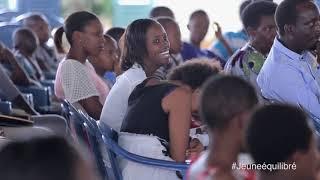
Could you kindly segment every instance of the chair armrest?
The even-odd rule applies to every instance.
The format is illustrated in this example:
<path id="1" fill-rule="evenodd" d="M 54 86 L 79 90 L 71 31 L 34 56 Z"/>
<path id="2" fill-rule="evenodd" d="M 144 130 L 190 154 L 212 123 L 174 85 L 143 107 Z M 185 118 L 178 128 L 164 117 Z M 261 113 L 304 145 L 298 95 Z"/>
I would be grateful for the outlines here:
<path id="1" fill-rule="evenodd" d="M 50 95 L 49 88 L 47 87 L 39 87 L 32 86 L 28 87 L 19 87 L 20 91 L 24 93 L 31 93 L 33 95 L 34 99 L 34 104 L 36 108 L 38 108 L 44 106 L 50 106 Z"/>
<path id="2" fill-rule="evenodd" d="M 113 141 L 103 135 L 102 138 L 105 145 L 106 146 L 113 151 L 116 155 L 131 161 L 142 164 L 147 165 L 153 166 L 161 168 L 169 169 L 177 171 L 185 171 L 188 169 L 189 165 L 189 164 L 184 163 L 180 163 L 171 161 L 162 160 L 151 158 L 146 157 L 131 153 L 127 151 L 122 148 L 117 144 Z"/>
<path id="3" fill-rule="evenodd" d="M 12 103 L 8 101 L 0 101 L 0 113 L 2 113 L 6 115 L 8 115 L 12 113 Z"/>

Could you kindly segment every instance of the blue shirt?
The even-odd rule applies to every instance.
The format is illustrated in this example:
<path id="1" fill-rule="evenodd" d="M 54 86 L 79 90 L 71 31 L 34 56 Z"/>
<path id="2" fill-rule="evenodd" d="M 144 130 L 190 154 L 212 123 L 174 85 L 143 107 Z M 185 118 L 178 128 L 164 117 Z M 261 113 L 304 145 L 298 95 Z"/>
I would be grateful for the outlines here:
<path id="1" fill-rule="evenodd" d="M 228 32 L 223 36 L 226 41 L 229 45 L 231 49 L 235 52 L 239 49 L 243 47 L 248 41 L 248 37 L 246 33 L 242 30 L 238 32 Z M 217 40 L 218 41 L 214 41 L 211 48 L 209 49 L 213 52 L 223 60 L 226 62 L 230 57 L 227 50 L 221 41 Z"/>
<path id="2" fill-rule="evenodd" d="M 257 78 L 257 82 L 263 96 L 268 99 L 291 104 L 299 106 L 308 113 L 320 119 L 320 88 L 319 84 L 320 80 L 318 65 L 314 56 L 309 51 L 305 51 L 300 54 L 294 52 L 287 48 L 276 38 L 269 54 Z"/>
<path id="3" fill-rule="evenodd" d="M 198 48 L 189 43 L 183 42 L 182 51 L 181 50 L 181 55 L 184 61 L 189 60 L 193 58 L 205 57 L 208 58 L 218 58 L 214 53 L 208 50 Z"/>

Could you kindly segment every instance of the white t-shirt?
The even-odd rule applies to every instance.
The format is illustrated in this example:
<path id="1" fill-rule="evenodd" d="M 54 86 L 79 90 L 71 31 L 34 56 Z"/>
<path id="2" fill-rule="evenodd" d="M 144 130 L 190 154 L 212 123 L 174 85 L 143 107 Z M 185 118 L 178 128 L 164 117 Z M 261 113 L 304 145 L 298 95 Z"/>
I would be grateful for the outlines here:
<path id="1" fill-rule="evenodd" d="M 142 67 L 135 63 L 133 66 L 118 77 L 115 84 L 114 84 L 107 97 L 103 107 L 100 119 L 104 123 L 111 127 L 115 130 L 119 132 L 122 124 L 123 119 L 127 110 L 128 104 L 128 99 L 131 93 L 137 85 L 141 83 L 142 81 L 146 79 L 146 75 Z"/>

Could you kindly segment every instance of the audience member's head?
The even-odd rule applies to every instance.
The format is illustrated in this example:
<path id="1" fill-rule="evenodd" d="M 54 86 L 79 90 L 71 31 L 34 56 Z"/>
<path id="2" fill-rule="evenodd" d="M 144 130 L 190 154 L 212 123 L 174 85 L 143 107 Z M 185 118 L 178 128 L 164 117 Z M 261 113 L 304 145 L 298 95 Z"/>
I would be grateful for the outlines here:
<path id="1" fill-rule="evenodd" d="M 40 45 L 41 45 L 47 42 L 49 38 L 50 34 L 49 26 L 48 22 L 46 18 L 43 14 L 35 13 L 31 13 L 30 15 L 26 17 L 23 21 L 23 25 L 28 28 L 29 28 L 33 31 L 34 31 L 37 36 L 39 40 Z"/>
<path id="2" fill-rule="evenodd" d="M 125 71 L 133 66 L 133 64 L 137 64 L 143 67 L 147 74 L 153 74 L 153 72 L 161 66 L 169 63 L 169 52 L 170 46 L 168 38 L 166 33 L 162 26 L 156 21 L 151 19 L 139 19 L 134 21 L 127 27 L 125 35 L 125 39 L 123 56 L 121 60 L 121 68 Z"/>
<path id="3" fill-rule="evenodd" d="M 297 179 L 311 180 L 315 179 L 316 170 L 318 165 L 318 157 L 315 138 L 313 130 L 308 123 L 307 117 L 302 110 L 298 109 L 298 108 L 286 105 L 269 105 L 259 109 L 254 113 L 247 129 L 246 138 L 249 152 L 250 152 L 256 164 L 269 164 L 273 165 L 282 163 L 291 164 L 295 163 L 296 169 L 292 168 L 284 170 L 275 170 L 265 169 L 260 171 L 261 175 L 267 177 L 272 177 L 276 179 Z"/>
<path id="4" fill-rule="evenodd" d="M 163 6 L 156 6 L 158 7 L 154 7 L 150 12 L 149 17 L 152 18 L 165 17 L 170 17 L 174 19 L 175 18 L 174 15 L 173 11 L 167 7 Z"/>
<path id="5" fill-rule="evenodd" d="M 114 39 L 115 39 L 117 43 L 118 43 L 121 37 L 125 32 L 125 28 L 119 27 L 113 27 L 109 29 L 105 32 L 105 35 L 109 35 L 110 36 Z"/>
<path id="6" fill-rule="evenodd" d="M 204 82 L 212 76 L 216 75 L 220 72 L 221 68 L 220 63 L 216 61 L 216 62 L 208 59 L 202 58 L 198 58 L 200 59 L 194 59 L 187 61 L 173 69 L 168 78 L 169 80 L 178 82 L 189 87 L 193 90 L 192 97 L 192 112 L 194 120 L 199 120 L 198 114 L 199 104 L 199 98 L 201 90 L 200 89 Z"/>
<path id="7" fill-rule="evenodd" d="M 192 13 L 189 19 L 188 28 L 190 32 L 190 39 L 191 43 L 198 45 L 199 45 L 206 35 L 209 27 L 209 18 L 206 12 L 202 10 L 197 10 Z"/>
<path id="8" fill-rule="evenodd" d="M 320 34 L 319 12 L 317 6 L 313 0 L 283 0 L 278 6 L 275 14 L 275 18 L 277 26 L 280 36 L 280 38 L 289 49 L 299 53 L 305 50 L 314 48 L 319 38 Z"/>
<path id="9" fill-rule="evenodd" d="M 244 137 L 245 129 L 247 126 L 251 112 L 257 104 L 258 102 L 257 96 L 255 90 L 249 83 L 242 79 L 238 77 L 231 76 L 219 75 L 208 80 L 203 87 L 201 96 L 200 101 L 200 117 L 208 127 L 211 133 L 218 135 L 224 134 L 226 138 L 227 137 L 232 138 L 232 143 L 237 145 L 236 147 L 238 151 L 241 151 L 244 146 Z"/>
<path id="10" fill-rule="evenodd" d="M 56 32 L 54 40 L 56 46 L 58 50 L 63 50 L 62 43 L 62 37 L 64 31 L 67 39 L 71 47 L 71 49 L 75 50 L 79 53 L 80 52 L 87 56 L 94 56 L 98 54 L 103 50 L 104 44 L 103 29 L 102 25 L 97 16 L 89 12 L 84 11 L 80 11 L 74 13 L 67 17 L 64 23 L 64 26 L 59 28 Z"/>
<path id="11" fill-rule="evenodd" d="M 107 35 L 104 35 L 105 40 L 104 44 L 104 48 L 97 56 L 88 58 L 91 64 L 92 64 L 98 74 L 102 76 L 108 71 L 115 72 L 116 74 L 120 74 L 120 67 L 119 62 L 118 47 L 117 43 L 111 36 Z"/>
<path id="12" fill-rule="evenodd" d="M 181 34 L 179 26 L 175 21 L 175 20 L 169 17 L 160 17 L 156 19 L 161 25 L 162 25 L 166 32 L 170 43 L 170 53 L 172 54 L 176 54 L 180 53 L 182 47 Z"/>
<path id="13" fill-rule="evenodd" d="M 93 165 L 89 159 L 82 156 L 77 149 L 61 137 L 40 137 L 22 141 L 11 141 L 0 150 L 0 174 L 1 180 L 77 180 L 92 180 L 97 178 Z"/>
<path id="14" fill-rule="evenodd" d="M 276 34 L 276 27 L 275 23 L 274 16 L 277 6 L 277 4 L 272 2 L 267 1 L 263 1 L 259 0 L 261 1 L 256 1 L 251 3 L 243 10 L 241 18 L 243 25 L 249 36 L 251 42 L 257 50 L 264 54 L 266 54 L 269 52 Z"/>
<path id="15" fill-rule="evenodd" d="M 38 45 L 39 44 L 38 39 L 34 32 L 29 29 L 23 28 L 19 28 L 21 29 L 16 30 L 13 35 L 13 43 L 14 49 L 19 50 L 19 52 L 28 57 L 32 56 L 32 55 L 35 51 L 37 49 Z"/>
<path id="16" fill-rule="evenodd" d="M 108 35 L 112 37 L 117 43 L 118 49 L 117 47 L 117 52 L 119 59 L 119 65 L 117 65 L 117 67 L 119 66 L 120 68 L 120 59 L 122 52 L 123 47 L 120 46 L 123 46 L 123 40 L 122 36 L 123 37 L 125 33 L 125 29 L 120 27 L 113 27 L 111 28 L 105 32 L 105 35 Z M 118 69 L 120 74 L 121 69 L 122 68 Z"/>

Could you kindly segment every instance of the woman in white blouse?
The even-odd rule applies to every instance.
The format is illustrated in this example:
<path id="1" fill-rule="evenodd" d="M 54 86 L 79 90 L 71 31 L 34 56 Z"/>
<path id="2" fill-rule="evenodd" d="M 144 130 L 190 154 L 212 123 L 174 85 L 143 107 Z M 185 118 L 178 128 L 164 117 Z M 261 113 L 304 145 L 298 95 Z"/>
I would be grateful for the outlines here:
<path id="1" fill-rule="evenodd" d="M 128 98 L 135 87 L 148 77 L 152 76 L 158 68 L 169 63 L 169 52 L 170 44 L 167 38 L 167 34 L 161 25 L 156 21 L 149 19 L 139 19 L 134 21 L 128 26 L 124 35 L 124 45 L 122 53 L 121 67 L 124 73 L 118 77 L 116 82 L 112 88 L 104 104 L 100 120 L 110 126 L 117 131 L 119 131 L 128 106 Z"/>

